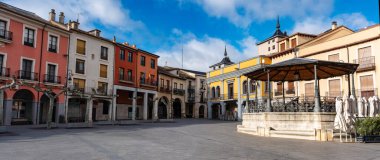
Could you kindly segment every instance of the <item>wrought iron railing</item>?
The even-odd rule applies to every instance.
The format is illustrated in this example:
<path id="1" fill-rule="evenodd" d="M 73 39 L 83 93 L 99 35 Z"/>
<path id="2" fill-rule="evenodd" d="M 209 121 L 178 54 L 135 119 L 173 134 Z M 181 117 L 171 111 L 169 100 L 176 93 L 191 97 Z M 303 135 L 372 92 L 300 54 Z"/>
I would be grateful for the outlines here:
<path id="1" fill-rule="evenodd" d="M 131 82 L 132 84 L 134 81 L 134 77 L 132 76 L 124 75 L 120 76 L 119 74 L 119 81 Z"/>
<path id="2" fill-rule="evenodd" d="M 153 86 L 157 86 L 157 81 L 156 80 L 148 79 L 140 78 L 140 85 Z"/>
<path id="3" fill-rule="evenodd" d="M 165 86 L 160 86 L 159 91 L 163 93 L 168 93 L 169 95 L 172 91 L 170 86 L 164 85 Z"/>
<path id="4" fill-rule="evenodd" d="M 286 90 L 286 94 L 295 94 L 295 89 L 294 88 L 292 89 L 288 89 Z"/>
<path id="5" fill-rule="evenodd" d="M 375 69 L 376 65 L 375 67 L 375 56 L 368 56 L 370 57 L 359 58 L 361 59 L 356 59 L 355 58 L 354 63 L 359 64 L 358 69 L 357 67 L 357 71 L 364 71 L 371 70 Z"/>
<path id="6" fill-rule="evenodd" d="M 49 44 L 49 50 L 48 48 L 49 52 L 51 52 L 57 53 L 57 45 Z"/>
<path id="7" fill-rule="evenodd" d="M 28 38 L 24 37 L 24 45 L 32 47 L 34 47 L 34 38 Z"/>
<path id="8" fill-rule="evenodd" d="M 237 100 L 238 98 L 238 94 L 236 93 L 232 93 L 234 94 L 231 93 L 229 94 L 221 94 L 221 100 Z"/>
<path id="9" fill-rule="evenodd" d="M 11 31 L 3 30 L 5 29 L 0 29 L 0 38 L 3 39 L 10 41 L 12 41 L 13 37 L 13 33 Z"/>
<path id="10" fill-rule="evenodd" d="M 325 92 L 325 96 L 330 97 L 342 97 L 344 95 L 344 91 L 328 91 L 330 92 Z"/>
<path id="11" fill-rule="evenodd" d="M 363 97 L 368 98 L 374 96 L 378 96 L 377 93 L 377 88 L 364 88 L 360 89 L 357 89 L 355 93 L 357 97 Z"/>
<path id="12" fill-rule="evenodd" d="M 30 80 L 37 81 L 38 81 L 38 73 L 28 71 L 22 70 L 18 70 L 16 73 L 18 79 Z"/>
<path id="13" fill-rule="evenodd" d="M 176 88 L 175 89 L 174 87 L 173 92 L 174 95 L 178 95 L 183 96 L 185 94 L 185 90 Z"/>
<path id="14" fill-rule="evenodd" d="M 43 82 L 54 83 L 60 84 L 61 82 L 61 77 L 59 76 L 54 75 L 44 74 L 44 77 Z"/>
<path id="15" fill-rule="evenodd" d="M 0 70 L 0 76 L 3 77 L 10 77 L 10 69 L 5 67 L 1 67 Z"/>

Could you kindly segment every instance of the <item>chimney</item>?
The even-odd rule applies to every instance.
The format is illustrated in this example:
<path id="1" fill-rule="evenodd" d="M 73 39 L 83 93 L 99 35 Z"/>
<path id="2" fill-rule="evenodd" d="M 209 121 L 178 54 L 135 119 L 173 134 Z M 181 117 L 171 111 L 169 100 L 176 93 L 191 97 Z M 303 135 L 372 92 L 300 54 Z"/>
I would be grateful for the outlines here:
<path id="1" fill-rule="evenodd" d="M 127 42 L 122 43 L 126 46 L 129 46 L 129 43 Z"/>
<path id="2" fill-rule="evenodd" d="M 135 48 L 136 50 L 136 45 L 134 44 L 133 43 L 132 48 Z"/>
<path id="3" fill-rule="evenodd" d="M 63 12 L 60 12 L 59 17 L 59 23 L 64 24 L 64 23 L 65 19 L 64 21 L 65 17 Z"/>
<path id="4" fill-rule="evenodd" d="M 100 33 L 101 31 L 97 29 L 95 29 L 88 32 L 89 33 L 95 36 L 99 37 L 100 35 Z"/>
<path id="5" fill-rule="evenodd" d="M 72 29 L 78 29 L 79 26 L 79 22 L 75 21 L 69 21 L 69 28 Z"/>
<path id="6" fill-rule="evenodd" d="M 49 12 L 49 21 L 55 21 L 55 18 L 56 14 L 54 9 L 51 9 L 51 12 Z"/>
<path id="7" fill-rule="evenodd" d="M 332 23 L 332 28 L 331 29 L 333 30 L 337 28 L 337 23 L 338 22 L 334 21 Z"/>

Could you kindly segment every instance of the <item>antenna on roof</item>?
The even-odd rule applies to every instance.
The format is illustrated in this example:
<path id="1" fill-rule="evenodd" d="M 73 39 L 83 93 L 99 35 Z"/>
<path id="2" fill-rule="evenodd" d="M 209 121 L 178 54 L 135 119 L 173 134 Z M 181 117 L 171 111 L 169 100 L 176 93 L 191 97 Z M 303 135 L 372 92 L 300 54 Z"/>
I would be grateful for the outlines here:
<path id="1" fill-rule="evenodd" d="M 183 68 L 183 43 L 182 45 L 182 70 Z"/>
<path id="2" fill-rule="evenodd" d="M 77 15 L 77 21 L 79 24 L 79 12 Z"/>

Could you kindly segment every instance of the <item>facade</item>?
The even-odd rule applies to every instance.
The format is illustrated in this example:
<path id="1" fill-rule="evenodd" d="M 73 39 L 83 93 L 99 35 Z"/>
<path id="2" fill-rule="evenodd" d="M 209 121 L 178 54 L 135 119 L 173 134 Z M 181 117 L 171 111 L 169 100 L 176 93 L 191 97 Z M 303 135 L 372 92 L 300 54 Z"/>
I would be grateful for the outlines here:
<path id="1" fill-rule="evenodd" d="M 264 55 L 276 53 L 280 50 L 280 45 L 279 47 L 278 42 L 282 39 L 287 37 L 287 33 L 286 32 L 282 32 L 280 28 L 280 22 L 278 17 L 277 19 L 276 30 L 273 34 L 273 35 L 266 39 L 258 43 L 257 42 L 258 51 L 259 55 Z"/>
<path id="2" fill-rule="evenodd" d="M 67 58 L 70 34 L 67 30 L 59 28 L 53 23 L 54 19 L 51 21 L 47 21 L 30 12 L 22 10 L 4 3 L 0 2 L 0 63 L 1 67 L 0 74 L 2 85 L 4 85 L 10 77 L 15 77 L 16 79 L 25 81 L 26 83 L 35 85 L 43 89 L 52 88 L 53 92 L 58 94 L 61 88 L 66 84 L 67 62 Z M 1 113 L 4 117 L 4 125 L 23 124 L 41 124 L 46 123 L 49 98 L 41 92 L 37 92 L 33 87 L 20 86 L 12 89 L 8 89 L 1 92 L 2 97 L 0 103 L 5 105 L 1 109 Z M 57 97 L 53 111 L 53 122 L 64 122 L 64 111 L 65 97 L 63 94 Z M 60 17 L 64 18 L 63 12 Z"/>
<path id="3" fill-rule="evenodd" d="M 248 100 L 249 104 L 254 103 L 261 103 L 267 99 L 267 91 L 268 87 L 265 82 L 259 82 L 251 81 L 246 77 L 242 74 L 248 73 L 266 64 L 270 64 L 271 60 L 264 56 L 260 56 L 245 60 L 237 63 L 233 63 L 230 61 L 226 61 L 226 59 L 230 60 L 227 55 L 227 51 L 225 49 L 224 59 L 220 62 L 214 65 L 210 66 L 213 70 L 207 73 L 208 100 L 208 118 L 211 119 L 234 120 L 241 120 L 242 117 L 243 107 Z"/>

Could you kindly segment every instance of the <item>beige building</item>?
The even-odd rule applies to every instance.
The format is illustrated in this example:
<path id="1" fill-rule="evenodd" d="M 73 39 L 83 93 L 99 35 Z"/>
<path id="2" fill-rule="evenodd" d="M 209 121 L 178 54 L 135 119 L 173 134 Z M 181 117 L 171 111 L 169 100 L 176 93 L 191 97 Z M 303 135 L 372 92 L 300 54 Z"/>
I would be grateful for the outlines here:
<path id="1" fill-rule="evenodd" d="M 354 94 L 358 97 L 367 97 L 379 94 L 376 82 L 380 78 L 376 71 L 380 69 L 376 62 L 380 63 L 380 58 L 374 54 L 380 49 L 380 25 L 375 25 L 356 31 L 351 30 L 345 26 L 338 26 L 336 22 L 333 22 L 331 28 L 324 32 L 318 35 L 314 35 L 302 33 L 296 33 L 290 36 L 283 38 L 278 42 L 279 48 L 279 52 L 276 53 L 264 54 L 272 59 L 272 64 L 296 57 L 332 61 L 355 63 L 360 64 L 355 74 L 319 80 L 320 94 L 322 98 L 327 97 L 333 98 L 334 97 Z M 274 97 L 278 96 L 282 96 L 282 85 L 284 85 L 286 97 L 299 96 L 302 98 L 314 97 L 314 81 L 304 81 L 302 82 L 293 82 L 282 84 L 281 82 L 273 84 L 273 89 Z M 289 91 L 294 89 L 294 93 Z"/>

